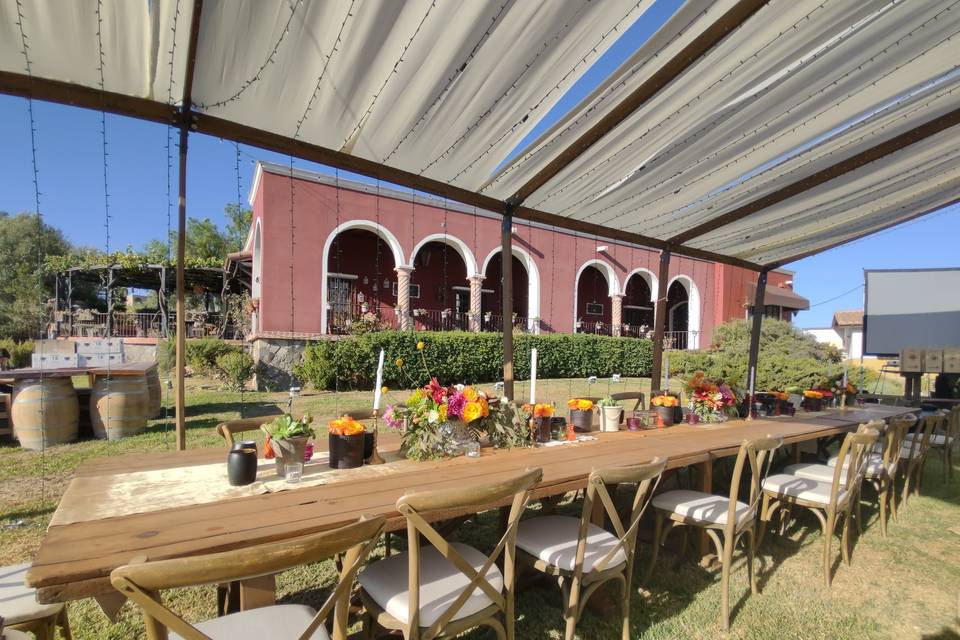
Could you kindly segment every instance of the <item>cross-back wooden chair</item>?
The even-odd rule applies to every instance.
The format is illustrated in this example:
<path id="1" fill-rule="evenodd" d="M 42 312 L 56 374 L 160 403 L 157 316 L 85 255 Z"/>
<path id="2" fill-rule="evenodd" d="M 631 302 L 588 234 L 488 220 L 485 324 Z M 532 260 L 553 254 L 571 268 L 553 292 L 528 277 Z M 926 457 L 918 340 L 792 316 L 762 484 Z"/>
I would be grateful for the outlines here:
<path id="1" fill-rule="evenodd" d="M 648 579 L 654 570 L 660 547 L 673 527 L 685 525 L 704 529 L 714 545 L 721 564 L 721 608 L 720 621 L 724 630 L 729 629 L 729 578 L 736 544 L 743 539 L 747 555 L 747 565 L 752 594 L 759 593 L 754 567 L 757 539 L 755 525 L 760 499 L 761 479 L 767 476 L 774 453 L 782 444 L 782 437 L 768 437 L 742 441 L 736 458 L 728 497 L 692 490 L 678 490 L 668 491 L 654 497 L 652 503 L 656 515 L 653 554 Z M 746 468 L 751 473 L 748 502 L 740 500 L 741 481 Z"/>
<path id="2" fill-rule="evenodd" d="M 346 638 L 348 600 L 355 576 L 384 530 L 385 518 L 364 518 L 356 522 L 334 530 L 293 539 L 207 555 L 149 562 L 137 562 L 115 569 L 111 574 L 112 585 L 142 609 L 148 640 L 167 640 L 169 631 L 186 640 L 231 640 L 268 638 L 297 640 L 326 640 L 330 637 L 323 623 L 334 613 L 334 638 Z M 346 553 L 339 576 L 339 583 L 318 611 L 304 605 L 276 605 L 247 610 L 191 625 L 162 603 L 160 592 L 167 589 L 230 582 L 274 574 L 340 554 Z"/>
<path id="3" fill-rule="evenodd" d="M 228 449 L 232 449 L 235 441 L 235 434 L 254 431 L 259 431 L 261 425 L 271 421 L 271 417 L 260 416 L 227 421 L 219 424 L 216 430 L 224 439 Z"/>
<path id="4" fill-rule="evenodd" d="M 953 451 L 960 439 L 960 405 L 952 407 L 947 415 L 946 419 L 938 422 L 930 436 L 928 452 L 934 452 L 940 457 L 942 465 L 944 482 L 949 482 L 953 474 Z M 912 439 L 922 434 L 909 434 L 907 438 Z"/>
<path id="5" fill-rule="evenodd" d="M 884 445 L 879 466 L 874 461 L 868 464 L 865 471 L 865 480 L 871 483 L 876 491 L 878 498 L 881 533 L 883 537 L 887 537 L 887 528 L 888 512 L 896 520 L 896 487 L 895 482 L 905 436 L 910 427 L 916 422 L 915 418 L 891 420 L 883 434 Z"/>
<path id="6" fill-rule="evenodd" d="M 645 394 L 641 392 L 635 391 L 633 392 L 620 392 L 611 394 L 612 399 L 616 401 L 629 400 L 636 400 L 634 407 L 628 411 L 636 411 L 645 409 L 644 403 L 645 401 Z"/>
<path id="7" fill-rule="evenodd" d="M 769 475 L 762 483 L 763 501 L 761 516 L 760 540 L 778 508 L 790 511 L 793 506 L 805 507 L 813 512 L 820 523 L 824 539 L 823 562 L 826 586 L 830 586 L 832 578 L 830 548 L 837 523 L 842 517 L 843 521 L 841 549 L 844 563 L 850 565 L 849 528 L 855 504 L 858 503 L 859 489 L 866 467 L 866 453 L 878 439 L 879 435 L 875 429 L 862 425 L 856 433 L 848 433 L 841 445 L 831 481 L 825 482 L 803 478 L 786 473 Z"/>
<path id="8" fill-rule="evenodd" d="M 495 483 L 408 494 L 398 500 L 397 509 L 407 520 L 408 551 L 385 558 L 368 566 L 359 576 L 360 597 L 365 609 L 363 620 L 364 637 L 371 638 L 378 628 L 401 631 L 406 640 L 428 640 L 453 636 L 479 626 L 490 626 L 501 640 L 514 638 L 515 546 L 519 519 L 529 499 L 530 490 L 540 482 L 543 470 L 535 469 Z M 461 513 L 500 504 L 508 500 L 512 501 L 505 531 L 489 556 L 467 544 L 449 542 L 427 521 L 455 513 Z M 503 572 L 495 563 L 503 555 Z M 421 547 L 421 536 L 428 544 Z"/>
<path id="9" fill-rule="evenodd" d="M 542 572 L 557 577 L 562 592 L 566 640 L 572 640 L 576 625 L 590 596 L 606 582 L 613 580 L 621 585 L 622 640 L 630 639 L 629 619 L 631 584 L 639 523 L 666 465 L 666 459 L 655 458 L 650 463 L 593 470 L 588 478 L 586 494 L 580 518 L 556 515 L 541 516 L 522 521 L 518 529 L 517 542 L 519 560 Z M 637 484 L 627 526 L 622 521 L 607 487 L 626 483 Z M 601 504 L 614 529 L 615 535 L 590 522 L 597 502 Z"/>
<path id="10" fill-rule="evenodd" d="M 946 421 L 946 417 L 940 413 L 921 418 L 915 431 L 906 435 L 901 451 L 901 468 L 904 474 L 903 488 L 901 498 L 901 504 L 905 507 L 911 493 L 919 494 L 922 482 L 927 455 L 930 449 L 933 435 Z"/>

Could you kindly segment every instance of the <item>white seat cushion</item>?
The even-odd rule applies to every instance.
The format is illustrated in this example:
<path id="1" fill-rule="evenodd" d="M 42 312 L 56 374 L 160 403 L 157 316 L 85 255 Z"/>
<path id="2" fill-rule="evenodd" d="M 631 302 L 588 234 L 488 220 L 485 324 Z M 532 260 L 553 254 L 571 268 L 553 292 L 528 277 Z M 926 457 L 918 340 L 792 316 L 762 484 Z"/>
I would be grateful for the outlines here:
<path id="1" fill-rule="evenodd" d="M 763 490 L 775 494 L 780 497 L 789 497 L 826 505 L 830 503 L 831 483 L 817 481 L 786 474 L 774 474 L 767 477 L 762 484 Z M 847 498 L 846 490 L 840 490 L 838 497 L 838 504 L 844 504 Z"/>
<path id="2" fill-rule="evenodd" d="M 947 436 L 943 434 L 932 434 L 929 441 L 930 446 L 943 447 L 949 442 L 951 446 L 953 442 L 953 438 L 947 438 Z M 912 433 L 906 436 L 906 440 L 921 439 L 921 435 Z M 910 444 L 906 443 L 905 447 Z"/>
<path id="3" fill-rule="evenodd" d="M 264 607 L 239 612 L 192 625 L 204 634 L 216 640 L 241 640 L 248 638 L 255 640 L 262 638 L 299 638 L 317 612 L 303 604 L 278 604 L 271 607 Z M 331 640 L 326 628 L 321 624 L 309 639 L 313 640 Z M 183 640 L 180 636 L 171 632 L 169 640 Z"/>
<path id="4" fill-rule="evenodd" d="M 831 483 L 833 480 L 835 469 L 835 465 L 800 463 L 789 465 L 783 469 L 784 473 L 798 477 L 820 482 Z M 845 475 L 841 475 L 841 485 L 845 484 Z"/>
<path id="5" fill-rule="evenodd" d="M 904 460 L 916 459 L 920 457 L 923 453 L 922 448 L 919 444 L 911 449 L 911 445 L 909 443 L 905 443 L 901 449 L 901 459 Z"/>
<path id="6" fill-rule="evenodd" d="M 469 583 L 469 579 L 461 572 L 433 546 L 426 546 L 420 549 L 420 627 L 429 627 L 449 608 Z M 370 564 L 360 573 L 358 581 L 369 597 L 385 611 L 402 623 L 408 623 L 409 594 L 408 589 L 408 553 L 400 553 Z M 452 619 L 457 620 L 476 613 L 494 603 L 478 586 Z M 461 543 L 451 544 L 475 570 L 480 571 L 487 558 L 480 551 Z M 495 562 L 487 572 L 486 579 L 498 591 L 503 592 L 504 582 L 501 572 Z"/>
<path id="7" fill-rule="evenodd" d="M 305 605 L 275 605 L 240 612 L 216 618 L 193 625 L 200 631 L 214 640 L 259 640 L 265 638 L 297 638 L 306 628 L 317 612 L 310 607 Z M 310 636 L 311 640 L 329 640 L 329 636 L 323 624 Z M 182 640 L 181 636 L 171 632 L 169 636 L 170 640 Z"/>
<path id="8" fill-rule="evenodd" d="M 654 497 L 652 501 L 654 508 L 675 513 L 691 520 L 707 524 L 726 525 L 728 517 L 729 498 L 697 491 L 685 490 L 675 490 L 662 493 Z M 739 524 L 751 516 L 749 505 L 737 501 L 736 516 Z"/>
<path id="9" fill-rule="evenodd" d="M 561 569 L 573 572 L 578 541 L 580 522 L 578 518 L 553 515 L 533 518 L 521 522 L 518 529 L 517 546 L 533 556 Z M 620 542 L 616 536 L 593 524 L 588 524 L 583 567 L 584 573 L 589 573 Z M 605 568 L 613 568 L 625 562 L 626 556 L 622 547 L 619 547 Z"/>
<path id="10" fill-rule="evenodd" d="M 0 568 L 0 617 L 3 617 L 6 625 L 12 625 L 48 617 L 55 615 L 63 608 L 63 604 L 39 604 L 36 599 L 35 590 L 25 585 L 25 575 L 30 566 L 29 562 Z"/>

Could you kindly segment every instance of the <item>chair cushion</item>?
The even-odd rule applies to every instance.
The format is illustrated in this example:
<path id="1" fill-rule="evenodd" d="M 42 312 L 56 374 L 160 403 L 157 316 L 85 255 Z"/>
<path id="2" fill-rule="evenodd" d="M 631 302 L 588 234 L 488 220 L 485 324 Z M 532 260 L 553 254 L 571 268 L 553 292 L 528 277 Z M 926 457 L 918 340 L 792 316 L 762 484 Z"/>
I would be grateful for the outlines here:
<path id="1" fill-rule="evenodd" d="M 949 438 L 943 434 L 932 434 L 929 441 L 930 446 L 939 447 L 944 447 L 949 442 L 952 447 L 953 437 Z M 921 435 L 912 433 L 911 433 L 906 436 L 905 440 L 921 439 Z M 909 443 L 907 443 L 906 448 Z"/>
<path id="2" fill-rule="evenodd" d="M 461 572 L 433 546 L 426 546 L 420 549 L 420 627 L 429 627 L 449 608 L 469 583 L 469 579 Z M 402 623 L 408 623 L 409 596 L 408 589 L 408 553 L 400 553 L 370 564 L 360 573 L 358 580 L 367 595 L 385 611 Z M 457 620 L 476 613 L 494 603 L 478 586 L 452 619 Z M 451 544 L 475 570 L 479 571 L 488 558 L 480 551 L 461 543 Z M 495 562 L 487 572 L 486 579 L 494 588 L 502 592 L 504 585 L 502 573 Z"/>
<path id="3" fill-rule="evenodd" d="M 830 503 L 831 483 L 824 482 L 803 478 L 788 474 L 774 474 L 767 477 L 762 484 L 763 490 L 775 494 L 779 497 L 786 497 L 799 499 L 826 505 Z M 838 504 L 842 504 L 846 501 L 847 495 L 846 490 L 841 490 L 838 495 Z"/>
<path id="4" fill-rule="evenodd" d="M 580 522 L 578 518 L 553 515 L 533 518 L 521 522 L 518 529 L 517 546 L 533 556 L 561 569 L 573 572 L 578 541 Z M 588 524 L 583 567 L 584 573 L 589 573 L 620 542 L 616 536 L 593 524 Z M 626 556 L 622 547 L 619 547 L 605 568 L 612 568 L 625 562 Z"/>
<path id="5" fill-rule="evenodd" d="M 904 460 L 917 459 L 921 457 L 923 453 L 922 447 L 918 445 L 914 447 L 911 453 L 911 447 L 909 443 L 905 443 L 901 449 L 901 459 Z"/>
<path id="6" fill-rule="evenodd" d="M 275 605 L 235 613 L 205 621 L 194 625 L 200 631 L 214 640 L 258 640 L 264 638 L 298 638 L 316 614 L 315 610 L 305 605 Z M 322 623 L 317 630 L 310 636 L 311 640 L 329 640 L 329 635 Z M 169 636 L 170 640 L 182 640 L 181 636 L 171 632 Z"/>
<path id="7" fill-rule="evenodd" d="M 729 498 L 697 491 L 685 490 L 675 490 L 662 493 L 653 498 L 652 504 L 656 509 L 672 512 L 700 523 L 722 525 L 727 523 L 729 504 Z M 750 505 L 737 501 L 736 516 L 739 524 L 750 517 Z"/>
<path id="8" fill-rule="evenodd" d="M 806 479 L 813 480 L 820 482 L 831 483 L 833 480 L 835 469 L 835 465 L 800 463 L 789 465 L 783 469 L 783 473 Z M 841 475 L 841 484 L 845 484 L 845 475 Z"/>
<path id="9" fill-rule="evenodd" d="M 5 625 L 12 625 L 48 617 L 58 614 L 63 607 L 63 604 L 39 604 L 36 599 L 35 590 L 25 585 L 25 575 L 30 566 L 29 562 L 0 568 L 0 617 L 3 617 Z"/>

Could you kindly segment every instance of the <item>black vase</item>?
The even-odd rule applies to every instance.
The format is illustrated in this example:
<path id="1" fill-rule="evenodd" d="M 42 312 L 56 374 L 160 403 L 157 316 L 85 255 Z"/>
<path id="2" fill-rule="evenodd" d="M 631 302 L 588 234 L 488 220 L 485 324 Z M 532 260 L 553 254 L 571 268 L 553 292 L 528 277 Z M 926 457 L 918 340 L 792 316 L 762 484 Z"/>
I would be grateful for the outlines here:
<path id="1" fill-rule="evenodd" d="M 233 486 L 243 486 L 251 484 L 256 480 L 258 459 L 256 449 L 252 448 L 236 448 L 229 451 L 227 466 L 229 483 Z"/>
<path id="2" fill-rule="evenodd" d="M 343 469 L 356 468 L 363 465 L 365 433 L 360 433 L 353 435 L 328 434 L 329 466 L 334 469 Z"/>
<path id="3" fill-rule="evenodd" d="M 533 417 L 534 429 L 534 440 L 538 443 L 546 443 L 551 441 L 551 434 L 552 418 L 548 417 Z"/>

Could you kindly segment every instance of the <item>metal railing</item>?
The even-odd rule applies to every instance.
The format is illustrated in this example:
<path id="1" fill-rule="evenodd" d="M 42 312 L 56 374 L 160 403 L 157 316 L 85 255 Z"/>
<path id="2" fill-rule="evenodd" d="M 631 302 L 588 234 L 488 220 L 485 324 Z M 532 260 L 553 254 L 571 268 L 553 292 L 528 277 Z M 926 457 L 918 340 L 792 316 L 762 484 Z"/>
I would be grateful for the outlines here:
<path id="1" fill-rule="evenodd" d="M 163 338 L 174 335 L 176 330 L 176 314 L 170 313 L 165 331 L 163 316 L 160 312 L 113 312 L 109 318 L 107 312 L 82 310 L 73 314 L 65 313 L 58 314 L 54 322 L 56 335 L 60 337 L 120 337 Z M 217 313 L 206 313 L 188 312 L 186 318 L 186 337 L 218 337 L 221 332 L 221 316 Z M 224 338 L 235 338 L 236 328 L 228 324 Z"/>
<path id="2" fill-rule="evenodd" d="M 686 350 L 699 348 L 698 341 L 699 331 L 669 331 L 665 333 L 665 342 L 668 348 L 678 350 Z"/>

